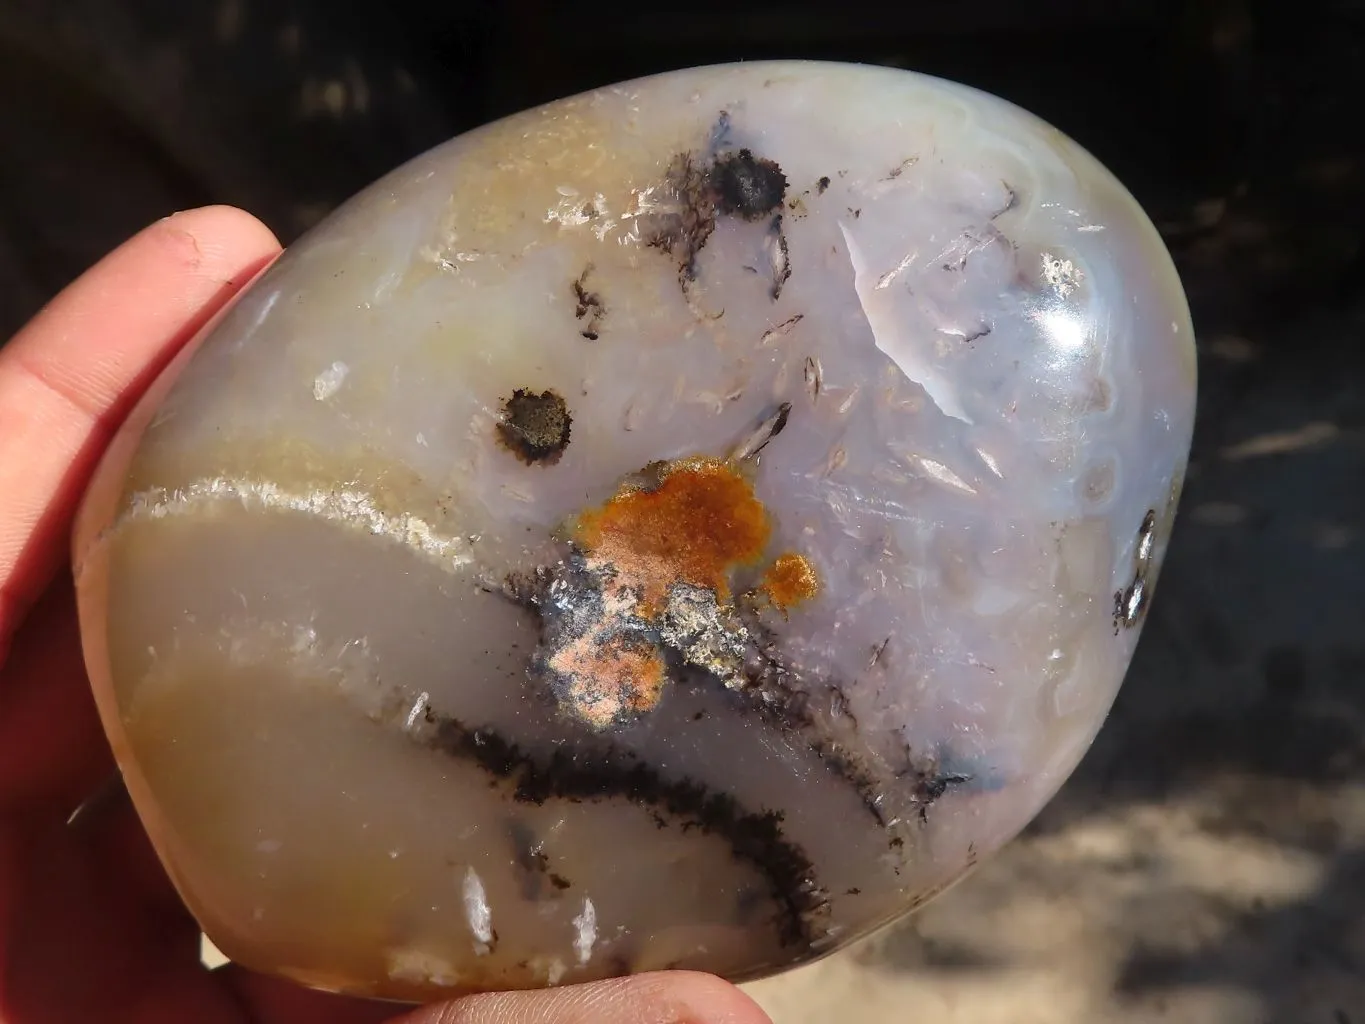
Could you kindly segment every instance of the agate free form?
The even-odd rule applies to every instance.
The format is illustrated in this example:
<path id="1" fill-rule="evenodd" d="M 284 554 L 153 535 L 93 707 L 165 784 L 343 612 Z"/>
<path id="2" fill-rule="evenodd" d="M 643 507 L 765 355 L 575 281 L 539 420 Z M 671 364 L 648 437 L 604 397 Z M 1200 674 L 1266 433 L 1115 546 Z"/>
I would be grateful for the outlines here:
<path id="1" fill-rule="evenodd" d="M 85 652 L 101 712 L 136 806 L 175 884 L 209 936 L 235 962 L 317 987 L 417 1001 L 467 990 L 551 985 L 674 966 L 748 979 L 821 956 L 922 904 L 1015 834 L 1068 777 L 1106 715 L 1131 657 L 1168 539 L 1192 430 L 1196 375 L 1187 302 L 1156 231 L 1121 184 L 1075 143 L 1016 107 L 964 87 L 902 71 L 815 63 L 760 63 L 676 72 L 560 101 L 468 133 L 392 172 L 288 250 L 161 379 L 118 437 L 89 494 L 74 541 Z"/>

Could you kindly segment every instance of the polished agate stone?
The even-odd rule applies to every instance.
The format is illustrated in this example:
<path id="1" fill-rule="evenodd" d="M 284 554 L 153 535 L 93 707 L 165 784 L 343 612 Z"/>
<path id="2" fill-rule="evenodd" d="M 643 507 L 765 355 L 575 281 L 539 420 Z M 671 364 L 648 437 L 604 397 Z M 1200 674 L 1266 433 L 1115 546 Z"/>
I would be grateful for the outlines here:
<path id="1" fill-rule="evenodd" d="M 210 937 L 233 961 L 317 987 L 410 1000 L 470 990 L 551 985 L 674 966 L 748 979 L 819 957 L 918 907 L 1019 831 L 1069 775 L 1106 715 L 1132 655 L 1167 544 L 1191 435 L 1196 373 L 1187 303 L 1159 235 L 1121 184 L 1071 140 L 1011 105 L 967 88 L 903 71 L 812 63 L 756 63 L 676 72 L 567 99 L 470 132 L 392 172 L 286 251 L 162 378 L 122 431 L 93 486 L 76 533 L 76 568 L 86 657 L 104 721 L 139 813 L 177 888 Z"/>

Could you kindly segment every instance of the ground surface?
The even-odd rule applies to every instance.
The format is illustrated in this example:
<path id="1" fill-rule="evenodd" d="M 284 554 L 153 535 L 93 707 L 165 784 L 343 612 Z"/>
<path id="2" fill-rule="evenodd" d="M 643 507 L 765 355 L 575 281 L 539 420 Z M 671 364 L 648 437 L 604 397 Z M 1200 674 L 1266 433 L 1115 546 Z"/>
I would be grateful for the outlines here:
<path id="1" fill-rule="evenodd" d="M 1365 136 L 1355 98 L 1365 77 L 1365 14 L 1356 3 L 1159 2 L 1098 4 L 980 0 L 956 13 L 939 5 L 895 4 L 857 19 L 828 5 L 783 5 L 779 16 L 743 3 L 658 6 L 624 21 L 564 17 L 553 4 L 268 3 L 263 0 L 0 0 L 0 338 L 119 238 L 166 211 L 217 199 L 254 209 L 287 240 L 388 167 L 459 130 L 530 103 L 648 71 L 747 56 L 833 56 L 914 67 L 985 86 L 1039 112 L 1095 150 L 1153 211 L 1181 265 L 1200 332 L 1202 402 L 1193 464 L 1171 553 L 1137 659 L 1109 723 L 1074 779 L 1022 839 L 904 926 L 810 968 L 751 987 L 780 1024 L 909 1020 L 949 1024 L 1099 1024 L 1159 1020 L 1180 1024 L 1365 1024 L 1365 303 Z"/>

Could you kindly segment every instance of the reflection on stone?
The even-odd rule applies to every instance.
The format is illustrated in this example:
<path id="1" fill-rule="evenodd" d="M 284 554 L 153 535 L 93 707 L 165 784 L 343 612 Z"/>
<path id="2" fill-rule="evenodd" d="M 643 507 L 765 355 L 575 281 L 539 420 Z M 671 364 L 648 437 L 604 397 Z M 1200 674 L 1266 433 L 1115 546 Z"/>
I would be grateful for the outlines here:
<path id="1" fill-rule="evenodd" d="M 146 827 L 182 894 L 214 942 L 237 962 L 323 988 L 417 1000 L 472 989 L 549 985 L 675 965 L 749 978 L 815 958 L 920 905 L 1021 829 L 1073 769 L 1108 710 L 1131 656 L 1167 544 L 1190 437 L 1196 385 L 1190 324 L 1179 282 L 1152 226 L 1114 178 L 1058 132 L 993 97 L 905 72 L 833 65 L 759 63 L 674 73 L 559 102 L 465 135 L 393 172 L 288 251 L 163 379 L 125 427 L 92 487 L 75 537 L 84 644 L 102 714 Z"/>

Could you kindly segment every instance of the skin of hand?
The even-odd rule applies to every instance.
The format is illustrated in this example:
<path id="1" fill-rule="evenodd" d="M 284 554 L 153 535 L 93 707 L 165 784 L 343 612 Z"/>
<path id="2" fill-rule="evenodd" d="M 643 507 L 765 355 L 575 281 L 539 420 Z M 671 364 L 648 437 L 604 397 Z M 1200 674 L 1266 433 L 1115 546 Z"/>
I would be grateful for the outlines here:
<path id="1" fill-rule="evenodd" d="M 64 290 L 0 351 L 0 1020 L 8 1024 L 65 1024 L 95 1020 L 112 1024 L 355 1024 L 384 1021 L 426 1024 L 768 1024 L 767 1016 L 737 988 L 703 973 L 665 972 L 536 992 L 481 994 L 415 1010 L 310 991 L 230 965 L 209 971 L 199 961 L 199 932 L 162 870 L 120 783 L 94 707 L 82 659 L 68 549 L 73 514 L 96 463 L 131 406 L 170 359 L 239 290 L 279 254 L 279 244 L 265 226 L 240 210 L 213 206 L 165 218 L 133 237 Z"/>

